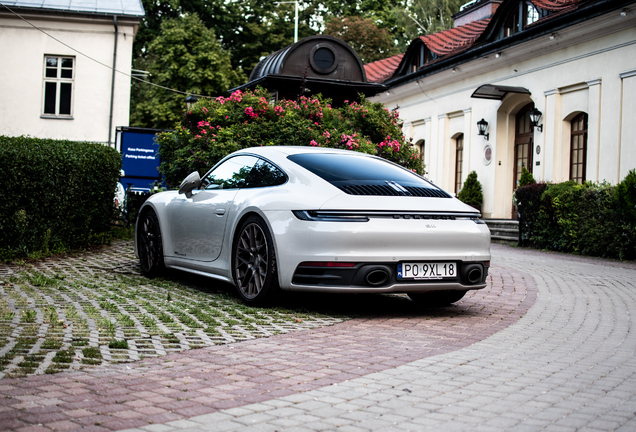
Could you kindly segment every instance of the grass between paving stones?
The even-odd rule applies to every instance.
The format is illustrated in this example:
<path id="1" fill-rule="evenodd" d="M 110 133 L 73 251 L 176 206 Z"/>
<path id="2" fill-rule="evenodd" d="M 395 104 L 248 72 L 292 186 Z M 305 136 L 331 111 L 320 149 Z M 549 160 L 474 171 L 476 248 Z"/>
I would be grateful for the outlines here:
<path id="1" fill-rule="evenodd" d="M 0 377 L 14 377 L 134 361 L 147 357 L 164 355 L 172 352 L 269 336 L 285 332 L 329 325 L 347 319 L 342 316 L 308 311 L 301 307 L 252 308 L 243 304 L 223 289 L 219 291 L 204 286 L 215 282 L 192 281 L 180 276 L 164 279 L 149 279 L 132 271 L 118 273 L 110 270 L 108 263 L 88 256 L 78 266 L 29 265 L 11 268 L 16 272 L 9 276 L 0 276 Z M 135 268 L 135 260 L 130 258 L 129 268 Z"/>

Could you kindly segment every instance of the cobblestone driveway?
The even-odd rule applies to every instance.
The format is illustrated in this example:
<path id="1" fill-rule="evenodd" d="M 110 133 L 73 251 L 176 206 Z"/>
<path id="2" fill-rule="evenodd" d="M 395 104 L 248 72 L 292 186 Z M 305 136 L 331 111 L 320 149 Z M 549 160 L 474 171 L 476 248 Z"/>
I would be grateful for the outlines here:
<path id="1" fill-rule="evenodd" d="M 144 426 L 143 431 L 169 432 L 174 430 L 255 431 L 412 431 L 636 431 L 636 325 L 632 318 L 636 312 L 636 266 L 603 260 L 542 253 L 493 245 L 493 262 L 529 272 L 537 285 L 537 298 L 532 308 L 515 324 L 473 345 L 444 354 L 428 357 L 351 380 L 311 391 L 160 425 Z"/>
<path id="2" fill-rule="evenodd" d="M 435 430 L 632 430 L 636 429 L 636 328 L 631 317 L 636 310 L 635 265 L 522 250 L 494 245 L 492 272 L 488 289 L 470 294 L 453 307 L 436 310 L 416 310 L 402 297 L 380 296 L 373 307 L 345 301 L 344 310 L 361 312 L 357 318 L 327 327 L 177 353 L 133 363 L 67 373 L 0 380 L 0 421 L 4 428 L 16 430 L 115 430 L 133 426 L 145 431 L 198 430 L 340 430 L 344 431 Z"/>
<path id="3" fill-rule="evenodd" d="M 293 331 L 330 325 L 342 321 L 341 317 L 317 313 L 305 314 L 298 307 L 293 310 L 280 307 L 265 309 L 248 308 L 226 293 L 228 286 L 220 286 L 202 278 L 188 278 L 181 275 L 176 280 L 148 279 L 140 275 L 131 242 L 118 242 L 97 252 L 21 266 L 0 266 L 0 378 L 58 372 L 66 369 L 75 370 L 96 365 L 127 362 L 207 346 L 231 343 Z"/>

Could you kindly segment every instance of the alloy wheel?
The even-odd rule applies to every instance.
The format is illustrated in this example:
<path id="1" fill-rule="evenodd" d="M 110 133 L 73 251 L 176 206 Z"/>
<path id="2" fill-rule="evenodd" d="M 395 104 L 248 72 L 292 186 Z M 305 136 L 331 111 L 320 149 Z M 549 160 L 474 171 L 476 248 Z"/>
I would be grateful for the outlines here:
<path id="1" fill-rule="evenodd" d="M 268 246 L 265 234 L 259 225 L 255 223 L 251 223 L 244 227 L 239 238 L 236 250 L 235 263 L 236 282 L 239 289 L 244 296 L 249 299 L 254 299 L 260 293 L 264 286 L 267 275 L 268 267 Z"/>

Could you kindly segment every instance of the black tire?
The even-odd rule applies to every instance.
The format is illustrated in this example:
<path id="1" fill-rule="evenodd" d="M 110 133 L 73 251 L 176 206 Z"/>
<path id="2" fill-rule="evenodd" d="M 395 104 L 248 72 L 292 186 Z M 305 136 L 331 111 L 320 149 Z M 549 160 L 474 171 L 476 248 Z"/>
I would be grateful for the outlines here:
<path id="1" fill-rule="evenodd" d="M 159 222 L 156 213 L 150 209 L 143 212 L 139 219 L 137 226 L 138 234 L 138 253 L 142 272 L 148 277 L 152 278 L 162 274 L 165 269 L 161 234 Z"/>
<path id="2" fill-rule="evenodd" d="M 463 298 L 467 291 L 449 290 L 443 291 L 434 291 L 422 293 L 408 293 L 408 295 L 412 301 L 423 307 L 438 307 L 447 306 Z"/>
<path id="3" fill-rule="evenodd" d="M 251 216 L 244 221 L 236 232 L 233 244 L 232 275 L 239 297 L 247 304 L 257 306 L 270 303 L 279 291 L 276 259 L 272 237 L 264 221 L 259 216 Z"/>

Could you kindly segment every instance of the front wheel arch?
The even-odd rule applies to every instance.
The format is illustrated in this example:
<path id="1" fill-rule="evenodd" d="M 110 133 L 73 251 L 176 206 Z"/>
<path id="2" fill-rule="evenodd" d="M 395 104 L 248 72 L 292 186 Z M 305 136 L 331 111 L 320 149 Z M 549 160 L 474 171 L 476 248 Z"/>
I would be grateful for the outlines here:
<path id="1" fill-rule="evenodd" d="M 265 217 L 258 212 L 251 210 L 244 214 L 238 219 L 234 225 L 234 231 L 230 233 L 231 235 L 231 240 L 229 244 L 230 255 L 229 260 L 231 265 L 233 265 L 234 255 L 234 243 L 239 230 L 246 220 L 254 216 L 259 218 L 263 220 L 267 227 L 270 233 L 274 232 L 272 228 Z M 279 256 L 276 242 L 275 238 L 272 234 L 272 238 L 274 250 L 277 258 Z M 280 287 L 280 272 L 277 271 L 279 285 Z M 233 281 L 233 278 L 231 273 L 231 277 Z"/>

